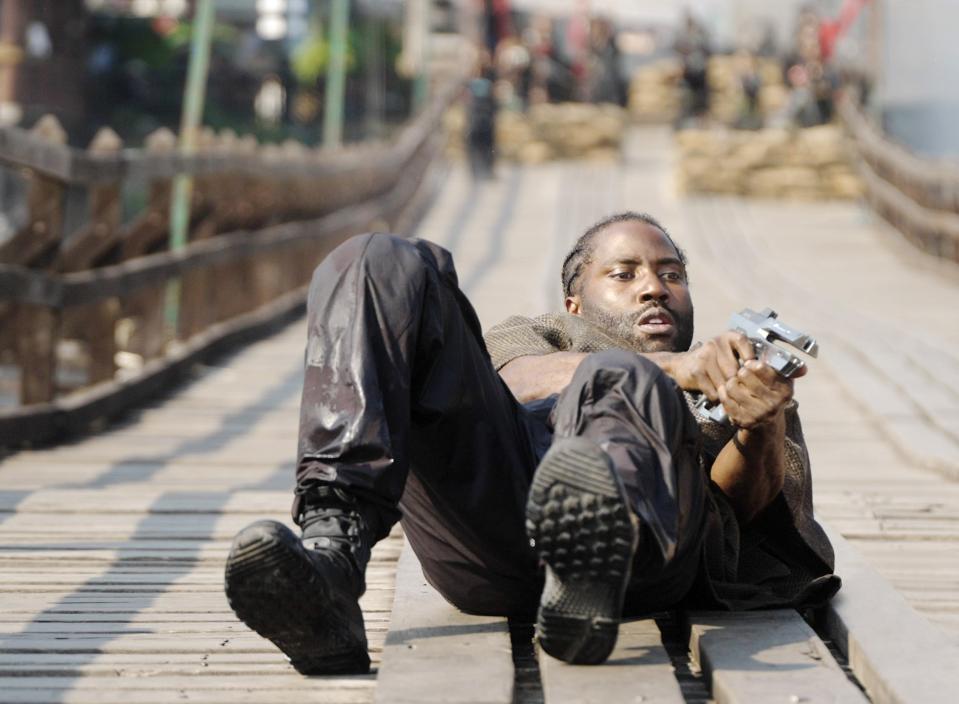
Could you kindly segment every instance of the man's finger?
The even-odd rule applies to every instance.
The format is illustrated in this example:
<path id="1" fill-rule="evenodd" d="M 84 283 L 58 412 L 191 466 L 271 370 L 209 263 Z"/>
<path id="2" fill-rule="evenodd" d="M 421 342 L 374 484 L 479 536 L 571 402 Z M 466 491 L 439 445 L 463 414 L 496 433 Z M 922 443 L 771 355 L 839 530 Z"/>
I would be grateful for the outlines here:
<path id="1" fill-rule="evenodd" d="M 751 360 L 755 358 L 755 351 L 748 337 L 740 332 L 735 332 L 728 333 L 730 346 L 734 349 L 736 354 L 740 360 L 745 361 Z"/>
<path id="2" fill-rule="evenodd" d="M 724 372 L 721 367 L 718 358 L 714 358 L 706 361 L 703 370 L 709 380 L 711 385 L 715 390 L 724 385 L 729 378 Z"/>
<path id="3" fill-rule="evenodd" d="M 718 398 L 717 387 L 704 370 L 697 374 L 695 379 L 698 389 L 711 401 L 716 401 Z"/>
<path id="4" fill-rule="evenodd" d="M 764 384 L 768 386 L 783 378 L 777 371 L 767 364 L 758 360 L 750 360 L 742 366 L 737 375 L 742 379 L 754 377 Z"/>
<path id="5" fill-rule="evenodd" d="M 720 345 L 717 354 L 717 361 L 724 381 L 735 377 L 740 367 L 740 362 L 732 346 Z"/>

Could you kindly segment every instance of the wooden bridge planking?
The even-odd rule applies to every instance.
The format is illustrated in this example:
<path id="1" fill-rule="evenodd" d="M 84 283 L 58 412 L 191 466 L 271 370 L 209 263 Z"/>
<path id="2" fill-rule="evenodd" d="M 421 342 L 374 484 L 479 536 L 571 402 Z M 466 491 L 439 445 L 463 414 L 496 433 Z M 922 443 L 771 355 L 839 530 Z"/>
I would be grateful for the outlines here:
<path id="1" fill-rule="evenodd" d="M 653 619 L 627 621 L 621 625 L 615 649 L 606 663 L 599 666 L 570 665 L 549 656 L 541 649 L 537 648 L 544 697 L 547 704 L 632 704 L 637 701 L 646 704 L 682 704 L 685 700 L 668 654 L 663 646 L 659 627 Z"/>
<path id="2" fill-rule="evenodd" d="M 503 618 L 467 615 L 452 607 L 425 581 L 418 561 L 407 544 L 397 565 L 395 601 L 377 682 L 375 704 L 513 704 L 514 673 L 507 622 Z"/>
<path id="3" fill-rule="evenodd" d="M 868 701 L 859 689 L 849 681 L 822 641 L 793 609 L 740 613 L 716 612 L 693 612 L 688 615 L 690 631 L 690 651 L 709 682 L 713 699 L 719 704 L 748 704 L 774 701 L 864 703 Z"/>

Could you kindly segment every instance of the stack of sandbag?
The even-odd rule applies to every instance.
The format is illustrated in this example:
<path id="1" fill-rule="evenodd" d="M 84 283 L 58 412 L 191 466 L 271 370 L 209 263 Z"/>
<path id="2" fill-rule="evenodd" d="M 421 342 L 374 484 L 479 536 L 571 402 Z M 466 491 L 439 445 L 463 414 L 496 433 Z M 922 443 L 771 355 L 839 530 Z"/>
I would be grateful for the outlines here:
<path id="1" fill-rule="evenodd" d="M 638 122 L 670 122 L 675 119 L 679 112 L 681 97 L 680 82 L 682 73 L 680 62 L 676 59 L 663 59 L 640 66 L 635 72 L 630 82 L 628 106 L 631 117 Z"/>
<path id="2" fill-rule="evenodd" d="M 684 130 L 676 134 L 680 152 L 678 179 L 681 189 L 688 193 L 706 193 L 733 194 L 758 197 L 808 199 L 855 198 L 862 194 L 862 186 L 850 167 L 842 132 L 836 125 L 827 125 L 804 129 L 766 129 L 755 131 L 727 130 Z"/>
<path id="3" fill-rule="evenodd" d="M 496 148 L 498 157 L 525 163 L 540 163 L 556 159 L 619 159 L 621 144 L 627 120 L 624 108 L 610 104 L 559 103 L 533 105 L 524 113 L 508 110 L 499 110 L 496 123 Z M 448 153 L 455 157 L 463 157 L 465 149 L 467 119 L 462 107 L 449 110 L 444 123 L 449 134 Z"/>
<path id="4" fill-rule="evenodd" d="M 629 111 L 636 122 L 670 122 L 678 116 L 682 101 L 682 68 L 678 59 L 672 58 L 649 63 L 638 68 L 632 77 L 629 94 Z M 744 73 L 751 69 L 750 60 L 740 55 L 714 55 L 709 60 L 707 78 L 710 89 L 710 118 L 730 126 L 741 118 L 745 105 L 742 83 Z M 760 117 L 768 117 L 782 109 L 788 99 L 788 92 L 783 82 L 782 67 L 777 58 L 755 58 L 755 69 L 760 81 L 758 105 Z"/>
<path id="5" fill-rule="evenodd" d="M 545 104 L 531 106 L 526 115 L 516 121 L 517 113 L 512 113 L 512 121 L 503 118 L 497 126 L 497 142 L 501 155 L 527 163 L 535 163 L 555 158 L 564 159 L 616 159 L 620 157 L 621 144 L 626 125 L 626 111 L 617 105 L 607 104 L 563 103 Z"/>
<path id="6" fill-rule="evenodd" d="M 766 117 L 781 109 L 788 99 L 788 92 L 783 83 L 782 68 L 779 60 L 768 58 L 749 59 L 740 55 L 715 55 L 710 58 L 708 68 L 708 80 L 710 88 L 710 112 L 712 117 L 723 124 L 734 124 L 741 115 L 744 108 L 743 75 L 753 69 L 750 62 L 755 61 L 755 70 L 760 82 L 758 106 L 760 115 Z"/>

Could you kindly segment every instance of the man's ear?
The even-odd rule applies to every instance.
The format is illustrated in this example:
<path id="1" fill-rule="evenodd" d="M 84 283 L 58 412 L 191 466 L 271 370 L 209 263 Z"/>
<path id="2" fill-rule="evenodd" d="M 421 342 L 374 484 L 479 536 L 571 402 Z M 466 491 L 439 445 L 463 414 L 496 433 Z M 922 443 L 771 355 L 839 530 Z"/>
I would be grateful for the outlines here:
<path id="1" fill-rule="evenodd" d="M 581 303 L 579 295 L 573 295 L 565 298 L 565 306 L 566 310 L 569 314 L 578 316 L 582 314 L 581 307 Z"/>

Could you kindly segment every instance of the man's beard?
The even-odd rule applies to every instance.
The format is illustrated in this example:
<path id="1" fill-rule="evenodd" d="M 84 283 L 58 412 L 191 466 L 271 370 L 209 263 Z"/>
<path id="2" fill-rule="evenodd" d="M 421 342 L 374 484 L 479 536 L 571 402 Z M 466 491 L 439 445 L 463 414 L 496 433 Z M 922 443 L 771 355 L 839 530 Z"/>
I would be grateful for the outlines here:
<path id="1" fill-rule="evenodd" d="M 584 318 L 598 327 L 615 339 L 622 342 L 627 348 L 637 352 L 684 351 L 688 350 L 693 338 L 693 325 L 694 319 L 692 305 L 685 316 L 663 305 L 652 303 L 646 305 L 638 311 L 619 313 L 615 313 L 604 308 L 595 306 L 583 299 L 581 303 L 582 314 Z M 671 337 L 647 335 L 636 328 L 640 320 L 651 309 L 663 310 L 669 313 L 675 325 L 675 332 Z"/>

